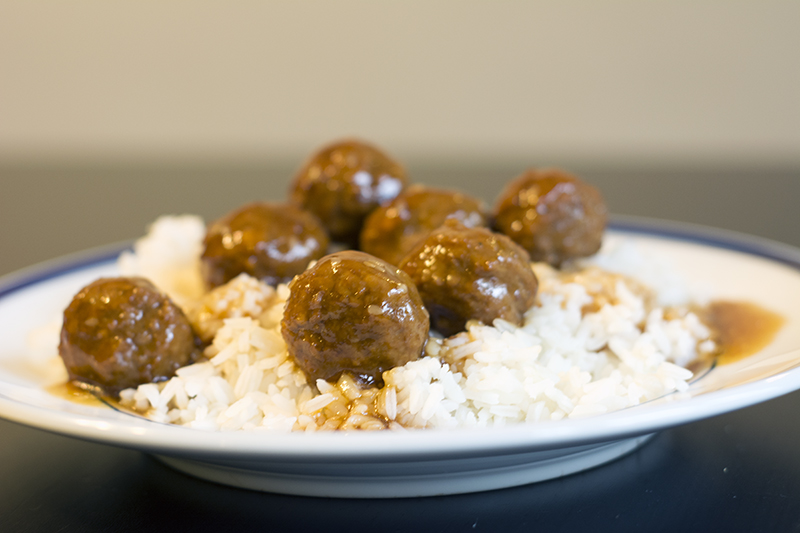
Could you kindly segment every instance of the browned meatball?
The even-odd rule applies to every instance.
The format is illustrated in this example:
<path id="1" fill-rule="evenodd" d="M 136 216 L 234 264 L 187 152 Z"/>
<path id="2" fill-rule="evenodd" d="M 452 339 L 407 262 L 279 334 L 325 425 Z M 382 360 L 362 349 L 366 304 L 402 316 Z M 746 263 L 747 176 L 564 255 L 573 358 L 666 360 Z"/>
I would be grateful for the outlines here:
<path id="1" fill-rule="evenodd" d="M 381 383 L 382 372 L 416 359 L 420 356 L 428 337 L 429 317 L 415 286 L 404 272 L 375 257 L 361 252 L 347 251 L 326 256 L 314 266 L 293 280 L 290 286 L 291 293 L 286 305 L 282 325 L 282 334 L 294 359 L 312 381 L 319 379 L 334 380 L 344 372 L 349 373 L 364 384 Z"/>
<path id="2" fill-rule="evenodd" d="M 318 216 L 334 240 L 355 245 L 364 219 L 372 210 L 396 197 L 406 185 L 407 179 L 405 171 L 400 165 L 375 147 L 355 140 L 349 140 L 332 144 L 321 149 L 310 158 L 297 173 L 290 188 L 291 201 Z"/>
<path id="3" fill-rule="evenodd" d="M 272 285 L 287 282 L 306 268 L 310 261 L 318 259 L 326 253 L 329 239 L 324 229 L 314 216 L 294 206 L 286 204 L 252 203 L 238 209 L 213 223 L 208 228 L 204 243 L 205 247 L 202 257 L 203 276 L 210 287 L 215 287 L 224 284 L 243 272 Z"/>
<path id="4" fill-rule="evenodd" d="M 194 362 L 199 355 L 197 342 L 187 319 L 181 310 L 147 280 L 135 278 L 101 278 L 82 289 L 65 309 L 59 352 L 67 369 L 70 379 L 102 387 L 108 393 L 115 394 L 123 389 L 170 378 L 178 368 Z"/>
<path id="5" fill-rule="evenodd" d="M 486 226 L 488 222 L 483 203 L 477 199 L 456 191 L 428 188 L 416 184 L 402 192 L 397 198 L 372 212 L 366 219 L 360 237 L 360 249 L 381 258 L 392 264 L 397 265 L 407 253 L 433 230 L 442 225 L 446 219 L 451 218 L 458 220 L 468 227 Z"/>
<path id="6" fill-rule="evenodd" d="M 556 267 L 568 259 L 592 255 L 599 250 L 607 219 L 607 209 L 599 190 L 573 176 L 557 169 L 539 170 L 531 169 L 508 184 L 498 199 L 495 218 L 495 229 L 507 235 L 528 251 L 533 261 L 545 261 Z"/>
<path id="7" fill-rule="evenodd" d="M 434 231 L 405 257 L 400 266 L 414 281 L 431 316 L 432 327 L 444 335 L 452 335 L 463 330 L 467 321 L 474 319 L 490 325 L 497 317 L 517 325 L 521 325 L 524 313 L 533 305 L 539 283 L 531 268 L 528 254 L 507 237 L 482 228 L 466 228 L 456 220 L 447 220 L 443 226 Z"/>

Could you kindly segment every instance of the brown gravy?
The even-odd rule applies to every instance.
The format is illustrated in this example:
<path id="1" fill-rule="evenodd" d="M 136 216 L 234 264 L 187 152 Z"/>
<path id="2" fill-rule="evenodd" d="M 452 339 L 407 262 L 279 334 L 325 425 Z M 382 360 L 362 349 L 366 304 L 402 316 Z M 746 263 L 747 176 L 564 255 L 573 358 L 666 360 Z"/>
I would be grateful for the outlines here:
<path id="1" fill-rule="evenodd" d="M 95 407 L 104 406 L 103 395 L 97 391 L 82 386 L 73 382 L 54 384 L 46 388 L 47 392 L 56 397 L 67 400 L 78 404 Z"/>
<path id="2" fill-rule="evenodd" d="M 48 386 L 45 390 L 53 396 L 75 403 L 91 407 L 110 407 L 118 411 L 129 413 L 141 417 L 145 415 L 143 413 L 122 405 L 118 397 L 112 396 L 106 393 L 99 387 L 74 381 Z"/>
<path id="3" fill-rule="evenodd" d="M 712 336 L 718 347 L 716 357 L 693 361 L 688 368 L 697 374 L 704 368 L 708 368 L 716 358 L 716 364 L 725 364 L 732 363 L 758 352 L 770 344 L 786 321 L 784 317 L 759 305 L 748 302 L 719 300 L 712 302 L 707 306 L 696 311 L 704 323 L 712 328 Z M 119 410 L 142 416 L 139 412 L 121 406 L 118 400 L 110 397 L 97 388 L 73 382 L 54 384 L 46 389 L 51 395 L 77 403 L 94 407 L 111 406 Z"/>
<path id="4" fill-rule="evenodd" d="M 785 317 L 750 302 L 724 301 L 714 301 L 701 311 L 701 318 L 713 329 L 713 337 L 719 347 L 717 364 L 724 364 L 731 363 L 758 352 L 770 344 L 785 322 Z"/>

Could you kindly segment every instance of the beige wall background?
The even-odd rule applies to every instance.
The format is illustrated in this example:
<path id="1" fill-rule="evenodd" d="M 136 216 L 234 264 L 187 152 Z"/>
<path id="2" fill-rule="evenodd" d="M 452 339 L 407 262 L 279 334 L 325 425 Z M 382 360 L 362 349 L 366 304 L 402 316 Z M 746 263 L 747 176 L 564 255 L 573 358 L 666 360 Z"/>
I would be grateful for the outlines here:
<path id="1" fill-rule="evenodd" d="M 403 156 L 420 158 L 543 157 L 601 160 L 695 161 L 703 163 L 799 165 L 800 157 L 800 1 L 546 2 L 409 1 L 393 3 L 349 0 L 333 2 L 84 1 L 80 2 L 5 1 L 0 4 L 0 160 L 63 158 L 183 158 L 257 160 L 301 154 L 332 138 L 351 134 L 370 139 Z"/>

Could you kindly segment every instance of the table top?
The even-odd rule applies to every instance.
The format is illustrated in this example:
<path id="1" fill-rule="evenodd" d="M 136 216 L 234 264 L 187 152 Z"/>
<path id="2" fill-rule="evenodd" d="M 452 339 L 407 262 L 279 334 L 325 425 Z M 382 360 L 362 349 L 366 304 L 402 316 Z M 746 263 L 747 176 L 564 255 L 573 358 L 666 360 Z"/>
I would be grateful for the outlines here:
<path id="1" fill-rule="evenodd" d="M 0 531 L 79 531 L 288 530 L 376 528 L 387 531 L 531 531 L 571 531 L 580 527 L 595 531 L 657 530 L 722 531 L 788 531 L 800 527 L 800 429 L 800 392 L 745 409 L 661 432 L 638 450 L 606 465 L 560 479 L 520 487 L 475 494 L 395 500 L 344 500 L 285 496 L 229 488 L 185 476 L 142 453 L 74 439 L 0 420 Z M 291 163 L 263 165 L 168 165 L 160 164 L 0 166 L 0 178 L 4 191 L 0 198 L 1 275 L 62 254 L 135 237 L 159 214 L 193 212 L 211 219 L 250 199 L 281 199 L 291 172 Z M 800 196 L 800 169 L 593 168 L 586 165 L 579 173 L 604 191 L 612 212 L 699 223 L 746 232 L 800 247 L 800 216 L 794 204 Z M 427 164 L 410 168 L 417 180 L 443 187 L 457 187 L 492 201 L 497 175 L 514 176 L 512 165 Z"/>

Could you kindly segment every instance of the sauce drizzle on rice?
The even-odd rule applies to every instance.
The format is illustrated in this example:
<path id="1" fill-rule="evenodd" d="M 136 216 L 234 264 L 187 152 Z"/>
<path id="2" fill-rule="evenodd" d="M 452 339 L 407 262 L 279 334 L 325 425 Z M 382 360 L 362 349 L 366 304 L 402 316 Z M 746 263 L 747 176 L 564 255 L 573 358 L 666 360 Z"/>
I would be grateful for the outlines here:
<path id="1" fill-rule="evenodd" d="M 587 264 L 562 272 L 540 262 L 532 265 L 540 283 L 538 298 L 519 327 L 498 319 L 491 325 L 469 322 L 465 331 L 447 339 L 431 335 L 422 358 L 383 373 L 385 387 L 361 389 L 346 375 L 335 383 L 309 382 L 288 354 L 278 326 L 289 290 L 284 284 L 274 290 L 251 278 L 241 277 L 207 295 L 213 302 L 199 300 L 194 304 L 203 308 L 206 325 L 211 324 L 213 341 L 204 354 L 209 360 L 179 369 L 175 377 L 164 383 L 142 385 L 122 392 L 120 403 L 154 420 L 210 430 L 250 430 L 313 431 L 333 429 L 375 429 L 485 427 L 590 416 L 635 405 L 687 387 L 692 373 L 684 367 L 698 357 L 711 357 L 717 350 L 712 331 L 688 305 L 658 305 L 658 291 L 626 276 L 608 271 L 608 257 L 599 257 L 604 269 Z"/>

